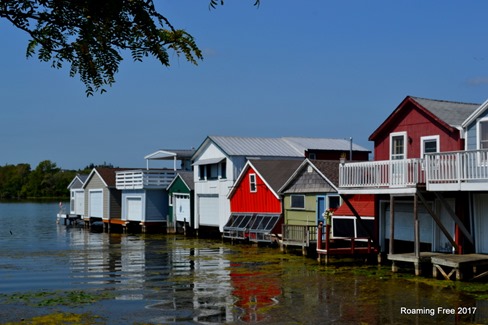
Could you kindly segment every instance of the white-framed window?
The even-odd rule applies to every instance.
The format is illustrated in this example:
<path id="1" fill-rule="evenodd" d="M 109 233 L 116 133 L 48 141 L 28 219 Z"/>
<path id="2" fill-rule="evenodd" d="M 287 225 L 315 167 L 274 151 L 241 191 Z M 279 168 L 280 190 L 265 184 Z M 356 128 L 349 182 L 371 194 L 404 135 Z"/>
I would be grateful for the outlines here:
<path id="1" fill-rule="evenodd" d="M 256 174 L 249 174 L 249 180 L 250 188 L 250 192 L 257 192 L 256 178 Z"/>
<path id="2" fill-rule="evenodd" d="M 218 163 L 202 165 L 199 165 L 199 180 L 209 180 L 226 179 L 226 162 L 225 160 L 219 163 Z"/>
<path id="3" fill-rule="evenodd" d="M 425 154 L 430 153 L 436 153 L 440 151 L 440 139 L 439 135 L 435 135 L 431 136 L 424 136 L 420 138 L 421 156 L 421 158 L 424 158 Z"/>
<path id="4" fill-rule="evenodd" d="M 396 132 L 390 134 L 390 160 L 399 160 L 406 159 L 407 157 L 407 152 L 406 148 L 407 140 L 407 132 Z"/>
<path id="5" fill-rule="evenodd" d="M 327 198 L 327 209 L 338 209 L 341 204 L 341 199 L 339 195 L 332 194 L 328 194 L 326 198 Z"/>
<path id="6" fill-rule="evenodd" d="M 291 201 L 290 204 L 291 208 L 300 209 L 304 209 L 305 207 L 305 196 L 303 195 L 291 195 L 290 197 Z"/>
<path id="7" fill-rule="evenodd" d="M 488 117 L 484 117 L 486 118 L 479 119 L 477 122 L 477 149 L 488 149 Z"/>

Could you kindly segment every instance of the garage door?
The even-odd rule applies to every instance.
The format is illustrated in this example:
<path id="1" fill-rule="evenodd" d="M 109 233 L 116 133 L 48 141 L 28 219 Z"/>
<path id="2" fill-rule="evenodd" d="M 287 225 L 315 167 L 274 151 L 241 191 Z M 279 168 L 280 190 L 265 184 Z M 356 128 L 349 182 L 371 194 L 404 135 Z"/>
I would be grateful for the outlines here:
<path id="1" fill-rule="evenodd" d="M 395 203 L 394 228 L 394 236 L 395 240 L 414 241 L 414 228 L 413 207 L 413 203 L 405 203 Z M 433 219 L 423 206 L 419 205 L 418 207 L 418 211 L 420 234 L 420 242 L 425 243 L 433 243 Z M 384 230 L 386 239 L 390 239 L 390 208 L 387 207 L 385 215 L 385 225 Z"/>
<path id="2" fill-rule="evenodd" d="M 74 213 L 78 215 L 84 215 L 84 191 L 76 191 L 75 194 Z"/>
<path id="3" fill-rule="evenodd" d="M 182 221 L 190 222 L 190 199 L 188 195 L 179 195 L 175 194 L 174 200 L 174 204 L 175 214 L 176 221 Z"/>
<path id="4" fill-rule="evenodd" d="M 476 253 L 487 254 L 488 252 L 488 240 L 486 235 L 488 232 L 488 218 L 485 216 L 488 216 L 488 194 L 476 194 L 474 197 L 474 221 L 476 229 L 475 233 L 475 237 Z"/>
<path id="5" fill-rule="evenodd" d="M 199 196 L 198 205 L 199 203 L 199 224 L 206 226 L 219 226 L 219 213 L 218 215 L 219 207 L 218 196 L 216 195 L 214 196 Z"/>
<path id="6" fill-rule="evenodd" d="M 138 197 L 133 197 L 135 198 L 127 198 L 127 220 L 132 221 L 142 221 L 142 198 Z"/>
<path id="7" fill-rule="evenodd" d="M 89 216 L 91 217 L 102 218 L 103 216 L 103 191 L 101 190 L 97 190 L 95 191 L 90 191 L 89 194 Z"/>

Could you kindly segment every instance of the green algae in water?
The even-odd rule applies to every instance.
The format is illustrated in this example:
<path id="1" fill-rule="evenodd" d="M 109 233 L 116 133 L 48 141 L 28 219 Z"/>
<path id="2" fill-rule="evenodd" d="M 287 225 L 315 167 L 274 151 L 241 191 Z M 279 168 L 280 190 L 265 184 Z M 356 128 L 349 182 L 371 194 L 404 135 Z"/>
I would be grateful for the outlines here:
<path id="1" fill-rule="evenodd" d="M 53 313 L 48 315 L 38 316 L 34 317 L 30 319 L 23 319 L 17 322 L 8 322 L 3 325 L 18 325 L 22 324 L 35 325 L 62 324 L 80 324 L 93 325 L 104 324 L 100 319 L 100 317 L 89 314 L 62 313 L 61 313 Z"/>
<path id="2" fill-rule="evenodd" d="M 66 291 L 62 292 L 56 291 L 55 292 L 39 291 L 40 292 L 35 292 L 7 294 L 0 295 L 0 300 L 2 300 L 6 303 L 22 303 L 31 306 L 43 307 L 50 306 L 75 306 L 89 304 L 105 299 L 109 299 L 113 297 L 111 294 L 103 293 L 99 294 L 99 293 L 92 294 L 84 291 Z"/>

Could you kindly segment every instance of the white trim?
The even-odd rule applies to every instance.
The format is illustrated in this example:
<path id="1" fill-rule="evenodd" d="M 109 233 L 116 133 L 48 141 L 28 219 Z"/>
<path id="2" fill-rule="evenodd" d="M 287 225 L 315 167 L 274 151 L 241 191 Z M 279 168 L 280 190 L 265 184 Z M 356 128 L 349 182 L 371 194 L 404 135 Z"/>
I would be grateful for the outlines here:
<path id="1" fill-rule="evenodd" d="M 487 100 L 479 106 L 461 125 L 464 129 L 465 128 L 470 124 L 476 120 L 488 107 L 488 100 Z"/>
<path id="2" fill-rule="evenodd" d="M 91 193 L 94 192 L 100 192 L 102 193 L 101 210 L 102 215 L 101 218 L 105 220 L 110 219 L 108 218 L 104 218 L 104 203 L 105 197 L 104 189 L 102 188 L 99 188 L 95 189 L 89 189 L 88 194 L 88 202 L 87 207 L 88 205 L 88 211 L 84 212 L 89 214 L 87 215 L 90 217 L 100 218 L 97 216 L 92 216 L 91 213 L 92 213 L 91 206 Z"/>
<path id="3" fill-rule="evenodd" d="M 407 133 L 406 131 L 402 131 L 400 132 L 396 132 L 390 133 L 389 138 L 389 160 L 393 160 L 392 157 L 392 138 L 394 137 L 403 136 L 404 147 L 403 158 L 403 159 L 407 159 L 408 158 L 407 155 L 408 150 L 407 149 L 408 140 Z"/>
<path id="4" fill-rule="evenodd" d="M 257 183 L 256 174 L 254 173 L 250 173 L 249 176 L 249 184 L 250 188 L 249 188 L 251 193 L 256 193 L 257 191 Z M 254 185 L 254 189 L 253 191 L 253 187 Z"/>
<path id="5" fill-rule="evenodd" d="M 481 140 L 481 136 L 480 131 L 481 133 L 480 123 L 483 122 L 488 122 L 488 117 L 484 117 L 476 120 L 476 146 L 477 150 L 479 150 L 481 149 L 480 144 Z"/>
<path id="6" fill-rule="evenodd" d="M 424 158 L 425 153 L 424 151 L 425 147 L 424 146 L 425 142 L 431 140 L 435 140 L 436 142 L 436 153 L 440 152 L 440 136 L 438 135 L 433 135 L 431 136 L 424 136 L 420 137 L 420 145 L 421 153 L 420 158 Z"/>

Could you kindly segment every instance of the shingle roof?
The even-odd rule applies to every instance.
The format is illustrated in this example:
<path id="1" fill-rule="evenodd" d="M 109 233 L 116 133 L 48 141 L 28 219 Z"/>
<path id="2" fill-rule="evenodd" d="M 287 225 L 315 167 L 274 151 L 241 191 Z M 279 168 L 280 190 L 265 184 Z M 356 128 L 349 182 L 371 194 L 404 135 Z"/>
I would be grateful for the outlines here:
<path id="1" fill-rule="evenodd" d="M 417 97 L 411 97 L 412 99 L 423 107 L 428 110 L 434 115 L 449 125 L 453 127 L 460 127 L 465 120 L 480 106 L 480 104 L 468 103 L 456 102 L 450 101 L 429 99 Z"/>
<path id="2" fill-rule="evenodd" d="M 246 156 L 277 157 L 304 157 L 305 151 L 310 149 L 321 150 L 350 150 L 350 141 L 346 139 L 322 138 L 290 137 L 277 138 L 249 137 L 209 136 L 209 138 L 229 156 Z M 358 151 L 371 151 L 363 147 L 353 144 L 353 150 Z"/>
<path id="3" fill-rule="evenodd" d="M 194 190 L 194 176 L 192 171 L 179 171 L 178 174 L 186 184 L 189 188 L 190 190 Z"/>
<path id="4" fill-rule="evenodd" d="M 304 160 L 297 160 L 293 159 L 285 160 L 271 159 L 273 160 L 250 160 L 250 163 L 255 169 L 264 179 L 274 192 L 278 194 L 278 191 L 284 184 L 292 174 L 293 174 L 303 161 Z"/>
<path id="5" fill-rule="evenodd" d="M 313 165 L 331 182 L 333 183 L 333 185 L 337 187 L 339 184 L 339 164 L 340 164 L 339 160 L 310 160 Z"/>

